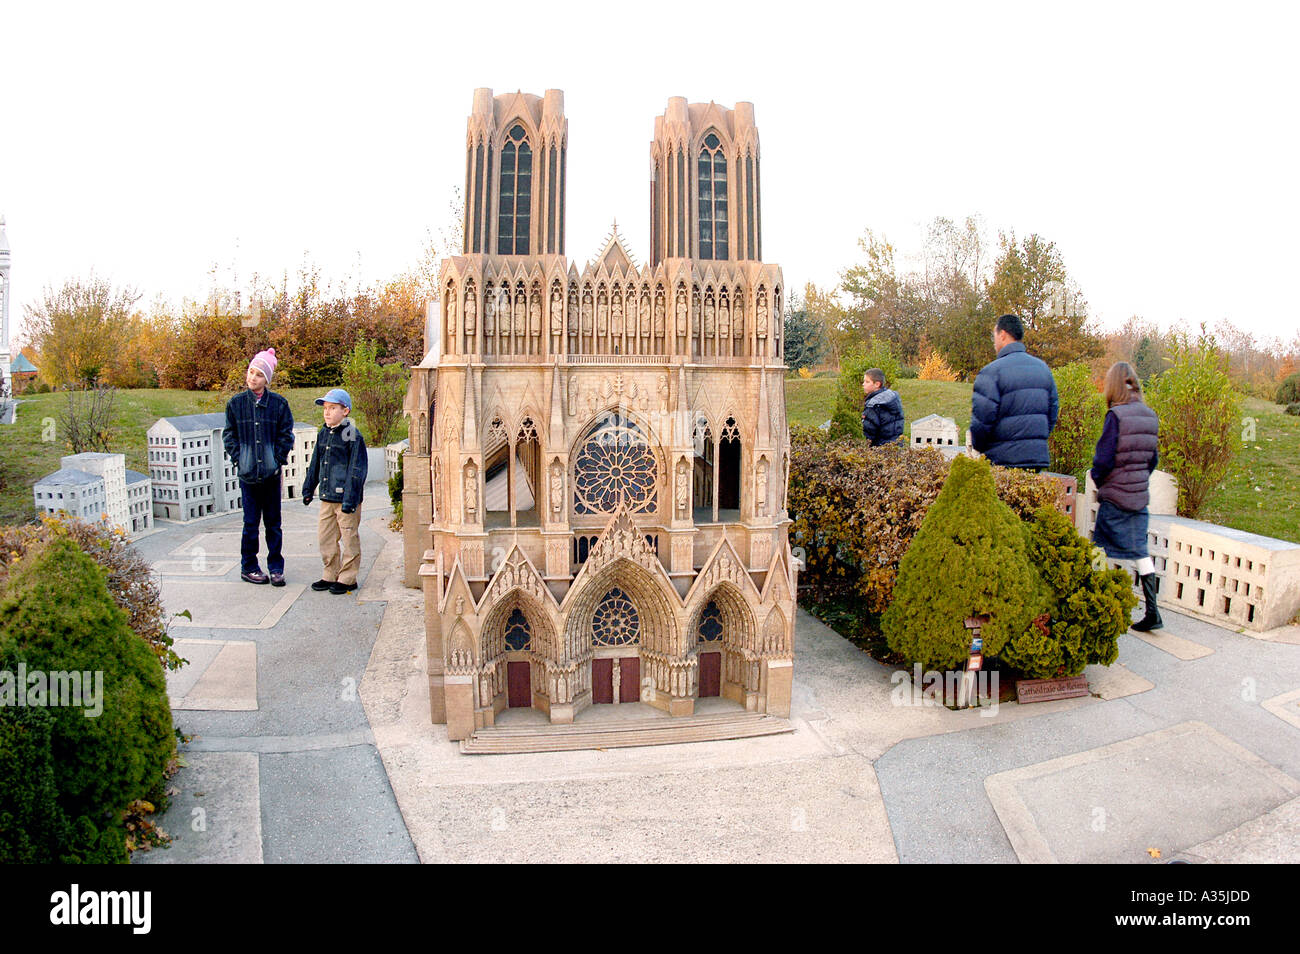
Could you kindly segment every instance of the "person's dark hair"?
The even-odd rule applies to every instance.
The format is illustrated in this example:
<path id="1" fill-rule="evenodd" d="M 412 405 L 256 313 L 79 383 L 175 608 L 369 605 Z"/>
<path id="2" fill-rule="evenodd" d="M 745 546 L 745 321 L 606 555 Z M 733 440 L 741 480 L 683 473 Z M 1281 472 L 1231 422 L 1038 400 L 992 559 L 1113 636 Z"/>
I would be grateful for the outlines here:
<path id="1" fill-rule="evenodd" d="M 1000 330 L 1010 335 L 1017 341 L 1022 340 L 1024 333 L 1024 327 L 1021 319 L 1017 316 L 1013 314 L 1004 314 L 997 319 L 995 330 Z"/>
<path id="2" fill-rule="evenodd" d="M 864 371 L 864 376 L 869 378 L 879 384 L 883 386 L 886 384 L 885 376 L 882 370 L 878 368 L 872 368 Z"/>

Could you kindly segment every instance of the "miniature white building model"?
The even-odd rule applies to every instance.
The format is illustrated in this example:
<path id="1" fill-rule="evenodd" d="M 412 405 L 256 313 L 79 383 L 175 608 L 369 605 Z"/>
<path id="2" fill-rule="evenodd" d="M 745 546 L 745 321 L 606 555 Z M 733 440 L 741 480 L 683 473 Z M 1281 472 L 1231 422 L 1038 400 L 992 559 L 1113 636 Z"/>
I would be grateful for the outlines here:
<path id="1" fill-rule="evenodd" d="M 104 510 L 112 524 L 130 530 L 130 520 L 127 493 L 125 459 L 123 454 L 97 453 L 87 452 L 61 457 L 61 466 L 65 469 L 78 470 L 98 476 L 103 480 L 105 493 Z"/>
<path id="2" fill-rule="evenodd" d="M 186 521 L 209 514 L 241 509 L 241 498 L 235 466 L 225 456 L 222 440 L 225 418 L 223 412 L 160 418 L 147 432 L 149 469 L 153 484 L 153 515 L 176 521 Z"/>
<path id="3" fill-rule="evenodd" d="M 388 444 L 385 449 L 385 474 L 386 480 L 391 480 L 397 472 L 401 455 L 405 453 L 409 447 L 409 438 L 405 438 L 399 442 Z"/>
<path id="4" fill-rule="evenodd" d="M 958 443 L 959 432 L 954 420 L 937 414 L 930 414 L 913 422 L 910 431 L 912 448 L 932 446 L 943 448 L 953 448 L 954 453 L 961 449 Z"/>
<path id="5" fill-rule="evenodd" d="M 146 475 L 127 468 L 125 474 L 129 524 L 125 525 L 130 533 L 134 534 L 153 528 L 152 497 L 152 480 Z"/>
<path id="6" fill-rule="evenodd" d="M 105 514 L 105 484 L 101 476 L 73 468 L 65 467 L 35 482 L 33 487 L 36 509 L 40 512 L 52 514 L 62 511 L 73 517 L 93 522 L 101 520 Z"/>
<path id="7" fill-rule="evenodd" d="M 293 426 L 294 442 L 288 461 L 282 470 L 283 478 L 283 492 L 286 499 L 301 498 L 304 479 L 317 441 L 318 429 L 313 425 L 296 421 Z M 236 493 L 238 489 L 236 481 Z"/>

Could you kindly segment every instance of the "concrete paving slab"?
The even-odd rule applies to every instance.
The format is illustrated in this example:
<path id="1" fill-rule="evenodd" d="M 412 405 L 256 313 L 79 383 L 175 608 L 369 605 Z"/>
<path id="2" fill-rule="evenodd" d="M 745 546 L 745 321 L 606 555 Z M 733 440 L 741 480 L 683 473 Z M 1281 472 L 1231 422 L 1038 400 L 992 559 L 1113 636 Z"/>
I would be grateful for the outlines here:
<path id="1" fill-rule="evenodd" d="M 383 864 L 416 862 L 417 854 L 398 810 L 381 761 L 373 745 L 355 745 L 349 747 L 260 756 L 264 854 L 267 863 L 360 863 Z"/>
<path id="2" fill-rule="evenodd" d="M 1109 666 L 1097 665 L 1086 667 L 1084 674 L 1088 679 L 1090 692 L 1098 698 L 1109 701 L 1148 691 L 1154 688 L 1154 683 L 1132 671 L 1120 663 L 1116 662 Z"/>
<path id="3" fill-rule="evenodd" d="M 216 656 L 211 660 L 195 683 L 181 699 L 172 703 L 173 709 L 192 710 L 248 711 L 257 709 L 257 643 L 246 641 L 225 641 Z"/>
<path id="4" fill-rule="evenodd" d="M 169 698 L 173 709 L 185 697 L 220 652 L 225 641 L 218 640 L 175 638 L 172 649 L 188 663 L 177 670 L 166 672 L 165 676 Z"/>
<path id="5" fill-rule="evenodd" d="M 1268 641 L 1293 645 L 1300 645 L 1300 625 L 1287 625 L 1257 634 L 1246 631 L 1244 634 Z"/>
<path id="6" fill-rule="evenodd" d="M 257 864 L 263 861 L 258 755 L 245 752 L 191 752 L 184 755 L 188 764 L 172 779 L 172 786 L 181 789 L 157 822 L 173 838 L 170 847 L 133 855 L 132 864 L 214 863 Z"/>
<path id="7" fill-rule="evenodd" d="M 220 557 L 241 557 L 242 529 L 215 529 L 193 535 L 169 552 L 172 556 L 189 560 L 201 555 L 208 560 Z M 290 519 L 282 519 L 282 551 L 287 558 L 291 556 L 311 556 L 319 559 L 318 535 L 315 528 L 317 516 L 313 511 L 310 515 L 310 520 L 302 520 L 303 515 L 289 508 L 283 508 Z M 260 538 L 260 550 L 263 560 L 266 552 L 265 536 Z M 304 528 L 303 522 L 310 525 Z"/>
<path id="8" fill-rule="evenodd" d="M 1216 836 L 1300 795 L 1300 783 L 1204 723 L 1191 721 L 1104 746 L 990 776 L 984 781 L 986 790 L 1019 860 L 1025 863 L 1133 863 L 1151 860 L 1140 845 L 1157 848 L 1167 855 Z"/>
<path id="9" fill-rule="evenodd" d="M 238 560 L 211 560 L 197 557 L 187 560 L 162 560 L 153 562 L 153 569 L 161 576 L 202 577 L 222 577 L 240 565 Z"/>
<path id="10" fill-rule="evenodd" d="M 1267 813 L 1215 838 L 1178 853 L 1174 858 L 1194 863 L 1225 864 L 1259 864 L 1294 863 L 1296 846 L 1300 844 L 1300 799 L 1293 799 Z"/>
<path id="11" fill-rule="evenodd" d="M 186 580 L 172 578 L 164 580 L 161 589 L 165 611 L 170 615 L 187 609 L 192 619 L 173 618 L 171 625 L 178 628 L 187 627 L 233 629 L 269 629 L 275 626 L 307 587 L 305 583 L 290 583 L 283 587 L 251 584 L 241 580 L 236 582 Z"/>
<path id="12" fill-rule="evenodd" d="M 1165 629 L 1145 633 L 1130 630 L 1130 635 L 1181 660 L 1188 661 L 1212 655 L 1214 650 L 1172 633 Z"/>
<path id="13" fill-rule="evenodd" d="M 1300 729 L 1300 688 L 1271 698 L 1262 703 L 1263 708 L 1296 727 Z"/>

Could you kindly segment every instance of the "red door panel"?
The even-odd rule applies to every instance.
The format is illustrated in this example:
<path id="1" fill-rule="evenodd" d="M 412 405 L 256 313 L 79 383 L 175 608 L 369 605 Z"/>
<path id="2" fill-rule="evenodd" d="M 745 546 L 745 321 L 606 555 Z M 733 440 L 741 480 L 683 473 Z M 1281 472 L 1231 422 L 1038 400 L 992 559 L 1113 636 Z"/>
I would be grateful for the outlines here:
<path id="1" fill-rule="evenodd" d="M 592 703 L 613 703 L 612 671 L 613 660 L 609 658 L 597 658 L 592 660 Z"/>
<path id="2" fill-rule="evenodd" d="M 640 702 L 640 661 L 638 657 L 624 657 L 619 660 L 620 666 L 620 688 L 619 699 L 620 703 L 635 702 Z"/>
<path id="3" fill-rule="evenodd" d="M 699 660 L 699 697 L 705 697 L 720 696 L 720 666 L 721 654 L 716 652 L 700 653 Z"/>
<path id="4" fill-rule="evenodd" d="M 529 662 L 525 661 L 508 662 L 508 707 L 531 707 L 532 703 L 531 692 L 531 667 Z"/>

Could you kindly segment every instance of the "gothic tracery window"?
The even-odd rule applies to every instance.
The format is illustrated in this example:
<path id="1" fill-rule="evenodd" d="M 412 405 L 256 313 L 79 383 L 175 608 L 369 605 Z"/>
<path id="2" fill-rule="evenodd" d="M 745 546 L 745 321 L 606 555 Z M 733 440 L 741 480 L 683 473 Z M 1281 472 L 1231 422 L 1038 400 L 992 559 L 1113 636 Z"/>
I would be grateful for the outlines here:
<path id="1" fill-rule="evenodd" d="M 506 623 L 505 634 L 505 641 L 508 651 L 521 651 L 526 650 L 530 647 L 531 637 L 531 628 L 527 619 L 517 606 L 512 612 Z"/>
<path id="2" fill-rule="evenodd" d="M 647 512 L 655 510 L 657 470 L 656 460 L 647 437 L 636 424 L 616 411 L 605 416 L 590 430 L 577 451 L 574 468 L 575 509 L 578 514 L 611 513 L 620 501 L 625 502 L 630 512 Z"/>
<path id="3" fill-rule="evenodd" d="M 723 632 L 722 613 L 716 602 L 711 599 L 702 612 L 698 628 L 698 639 L 702 642 L 709 642 L 721 638 Z"/>
<path id="4" fill-rule="evenodd" d="M 727 161 L 718 136 L 710 131 L 701 145 L 697 163 L 698 209 L 698 257 L 702 259 L 724 260 L 728 258 Z"/>
<path id="5" fill-rule="evenodd" d="M 531 194 L 532 151 L 524 127 L 516 122 L 508 131 L 506 141 L 501 151 L 498 220 L 498 254 L 529 254 Z"/>
<path id="6" fill-rule="evenodd" d="M 594 612 L 592 622 L 594 644 L 604 646 L 626 646 L 638 643 L 640 634 L 640 624 L 638 611 L 628 596 L 619 587 L 614 587 L 601 599 Z"/>

